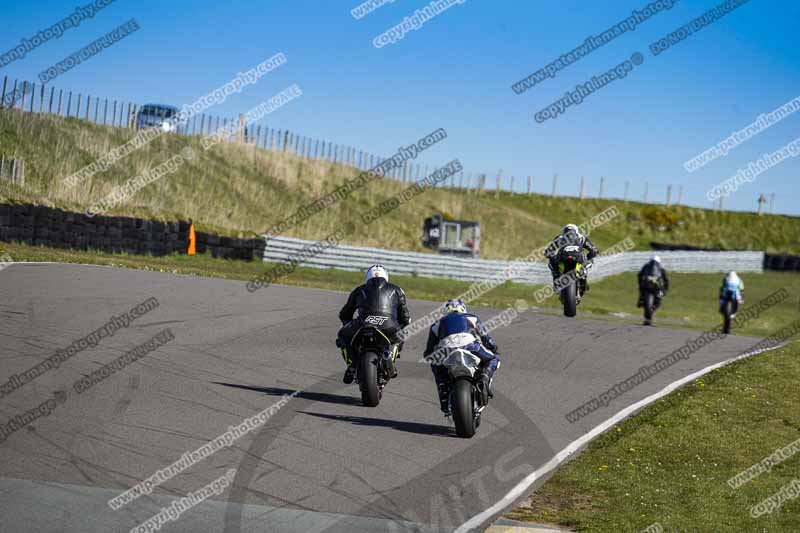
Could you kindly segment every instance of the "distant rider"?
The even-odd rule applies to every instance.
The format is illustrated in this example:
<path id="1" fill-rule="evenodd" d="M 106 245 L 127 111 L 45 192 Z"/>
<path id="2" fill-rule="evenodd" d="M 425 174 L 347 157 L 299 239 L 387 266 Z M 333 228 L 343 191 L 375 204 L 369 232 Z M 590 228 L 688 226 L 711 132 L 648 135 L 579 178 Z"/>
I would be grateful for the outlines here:
<path id="1" fill-rule="evenodd" d="M 443 310 L 445 314 L 438 322 L 433 324 L 430 329 L 424 356 L 430 360 L 442 412 L 447 416 L 450 416 L 449 403 L 449 378 L 447 368 L 440 364 L 446 357 L 448 348 L 461 348 L 474 354 L 481 359 L 476 377 L 476 382 L 481 392 L 486 392 L 487 397 L 493 397 L 491 384 L 494 373 L 500 365 L 500 361 L 496 354 L 498 350 L 496 343 L 478 316 L 468 313 L 465 303 L 460 299 L 453 299 L 446 302 Z"/>
<path id="2" fill-rule="evenodd" d="M 354 289 L 339 314 L 339 318 L 343 325 L 338 334 L 336 345 L 342 350 L 342 355 L 347 366 L 343 379 L 345 385 L 353 382 L 356 370 L 356 365 L 350 345 L 354 335 L 365 324 L 364 319 L 371 315 L 389 318 L 382 324 L 369 324 L 377 328 L 389 338 L 392 343 L 391 349 L 400 352 L 403 344 L 397 342 L 396 334 L 410 323 L 410 315 L 404 291 L 399 287 L 388 282 L 388 273 L 382 265 L 372 265 L 366 272 L 364 284 Z M 397 372 L 392 363 L 390 370 L 392 378 L 397 376 Z M 359 314 L 353 319 L 356 310 Z"/>
<path id="3" fill-rule="evenodd" d="M 654 255 L 640 270 L 638 274 L 639 299 L 636 307 L 642 307 L 644 304 L 645 295 L 648 288 L 645 282 L 649 277 L 656 278 L 659 291 L 655 294 L 654 309 L 660 306 L 661 300 L 669 290 L 669 281 L 666 269 L 664 268 L 658 255 Z"/>
<path id="4" fill-rule="evenodd" d="M 558 288 L 554 282 L 563 274 L 559 271 L 558 262 L 558 253 L 565 247 L 571 245 L 577 246 L 588 251 L 586 258 L 589 262 L 600 253 L 598 249 L 586 236 L 581 234 L 578 228 L 575 224 L 567 224 L 562 229 L 562 233 L 554 238 L 545 250 L 544 254 L 549 260 L 549 267 L 554 283 L 554 287 L 558 292 Z M 588 281 L 585 277 L 581 277 L 579 284 L 579 292 L 581 296 L 589 289 Z"/>
<path id="5" fill-rule="evenodd" d="M 723 280 L 720 290 L 720 310 L 722 313 L 722 308 L 726 301 L 726 294 L 729 292 L 733 293 L 734 297 L 733 302 L 733 312 L 731 317 L 733 318 L 738 311 L 739 304 L 744 302 L 743 296 L 744 284 L 735 271 L 730 271 Z"/>

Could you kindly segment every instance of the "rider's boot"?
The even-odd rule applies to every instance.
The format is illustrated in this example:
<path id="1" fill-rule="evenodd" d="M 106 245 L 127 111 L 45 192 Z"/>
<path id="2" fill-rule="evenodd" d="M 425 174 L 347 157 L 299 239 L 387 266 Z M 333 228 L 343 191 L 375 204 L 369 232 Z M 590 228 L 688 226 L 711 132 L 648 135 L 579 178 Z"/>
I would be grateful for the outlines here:
<path id="1" fill-rule="evenodd" d="M 392 379 L 396 378 L 398 376 L 398 372 L 395 364 L 395 360 L 397 356 L 398 349 L 398 345 L 394 344 L 389 347 L 384 355 L 384 357 L 389 378 Z"/>
<path id="2" fill-rule="evenodd" d="M 449 403 L 449 386 L 445 383 L 438 383 L 437 386 L 437 391 L 440 403 L 440 408 L 444 416 L 449 416 L 451 415 Z"/>
<path id="3" fill-rule="evenodd" d="M 476 384 L 480 395 L 479 400 L 479 404 L 483 406 L 487 405 L 490 398 L 494 396 L 491 390 L 491 379 L 489 375 L 485 372 L 481 371 L 477 377 Z"/>
<path id="4" fill-rule="evenodd" d="M 356 368 L 353 362 L 350 352 L 349 348 L 342 343 L 340 339 L 337 339 L 337 347 L 340 347 L 343 358 L 347 366 L 347 368 L 343 377 L 343 383 L 348 384 L 353 383 L 356 371 Z"/>

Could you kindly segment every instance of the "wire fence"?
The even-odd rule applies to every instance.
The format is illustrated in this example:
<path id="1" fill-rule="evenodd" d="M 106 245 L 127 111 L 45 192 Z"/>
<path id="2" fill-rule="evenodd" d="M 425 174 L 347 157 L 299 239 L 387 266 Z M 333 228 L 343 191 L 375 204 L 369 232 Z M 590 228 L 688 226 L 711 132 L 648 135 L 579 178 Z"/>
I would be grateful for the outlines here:
<path id="1" fill-rule="evenodd" d="M 518 194 L 548 194 L 552 196 L 573 196 L 579 198 L 618 198 L 650 204 L 670 206 L 683 204 L 685 186 L 650 182 L 645 179 L 632 184 L 642 189 L 633 190 L 631 181 L 624 181 L 624 193 L 613 195 L 608 194 L 608 180 L 604 175 L 594 180 L 581 177 L 579 188 L 575 188 L 575 180 L 565 180 L 557 174 L 551 176 L 505 176 L 501 169 L 491 179 L 488 173 L 462 171 L 439 183 L 435 187 L 452 189 L 467 193 L 504 192 Z M 326 161 L 351 166 L 364 171 L 375 168 L 385 157 L 349 146 L 305 136 L 293 131 L 261 125 L 243 125 L 243 116 L 231 118 L 202 114 L 193 115 L 186 123 L 178 125 L 176 133 L 191 136 L 210 136 L 232 124 L 242 124 L 241 131 L 233 141 L 276 152 L 287 152 L 308 160 Z M 0 108 L 11 108 L 66 117 L 71 117 L 117 128 L 137 129 L 139 123 L 137 119 L 145 105 L 62 90 L 51 85 L 11 79 L 6 76 L 3 80 L 0 96 Z M 405 182 L 418 181 L 430 175 L 438 166 L 406 161 L 403 165 L 389 171 L 386 177 Z M 763 213 L 768 202 L 768 212 L 775 213 L 775 194 L 770 194 L 768 200 L 762 195 L 758 200 L 758 213 Z M 724 209 L 723 198 L 719 198 L 715 208 Z M 593 196 L 590 190 L 597 190 Z"/>

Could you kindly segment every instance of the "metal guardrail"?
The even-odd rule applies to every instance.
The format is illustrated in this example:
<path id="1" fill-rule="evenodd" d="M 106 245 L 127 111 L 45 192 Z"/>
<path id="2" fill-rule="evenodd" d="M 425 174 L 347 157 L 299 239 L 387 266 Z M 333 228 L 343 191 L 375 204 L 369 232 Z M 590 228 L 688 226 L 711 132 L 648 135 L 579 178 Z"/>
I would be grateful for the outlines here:
<path id="1" fill-rule="evenodd" d="M 545 284 L 553 281 L 545 262 L 521 262 L 497 260 L 472 259 L 423 253 L 394 251 L 377 248 L 348 246 L 342 245 L 323 249 L 316 254 L 300 254 L 303 250 L 316 242 L 294 238 L 265 236 L 266 244 L 264 262 L 288 263 L 295 260 L 302 266 L 324 269 L 331 268 L 349 271 L 362 271 L 372 264 L 379 263 L 384 265 L 390 273 L 471 281 L 485 280 L 499 275 L 513 266 L 512 281 L 527 284 Z M 725 272 L 731 270 L 739 272 L 763 272 L 764 252 L 733 252 L 665 251 L 658 252 L 664 266 L 669 272 Z M 591 278 L 596 279 L 625 272 L 637 272 L 651 256 L 653 252 L 628 252 L 607 257 L 601 256 L 596 259 Z"/>

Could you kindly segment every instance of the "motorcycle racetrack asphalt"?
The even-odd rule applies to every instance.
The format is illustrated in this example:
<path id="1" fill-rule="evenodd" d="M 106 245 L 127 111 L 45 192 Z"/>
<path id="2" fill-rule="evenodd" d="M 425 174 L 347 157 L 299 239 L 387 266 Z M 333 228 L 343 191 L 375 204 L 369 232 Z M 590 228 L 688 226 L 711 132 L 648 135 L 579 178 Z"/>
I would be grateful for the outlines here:
<path id="1" fill-rule="evenodd" d="M 506 507 L 543 483 L 548 470 L 580 448 L 578 440 L 614 416 L 686 376 L 739 355 L 759 339 L 724 335 L 572 424 L 564 417 L 568 412 L 698 336 L 700 332 L 580 319 L 548 315 L 528 311 L 492 333 L 500 345 L 502 365 L 494 381 L 495 397 L 484 412 L 475 438 L 458 439 L 452 423 L 441 416 L 429 365 L 419 362 L 427 333 L 409 338 L 398 362 L 399 377 L 388 384 L 378 408 L 362 407 L 357 386 L 342 384 L 343 362 L 334 342 L 339 326 L 337 315 L 347 296 L 340 292 L 274 285 L 249 294 L 242 282 L 116 268 L 63 264 L 15 264 L 0 272 L 0 425 L 54 397 L 57 402 L 24 427 L 0 430 L 0 531 L 89 532 L 156 530 L 140 524 L 181 498 L 236 468 L 233 485 L 158 527 L 160 531 L 210 531 L 329 532 L 482 530 Z M 107 501 L 272 405 L 276 406 L 265 423 L 114 512 Z M 3 384 L 153 296 L 159 306 L 26 383 L 2 389 Z M 73 384 L 168 328 L 175 337 L 78 394 Z M 411 300 L 412 320 L 442 304 Z M 485 321 L 503 310 L 471 307 Z"/>

